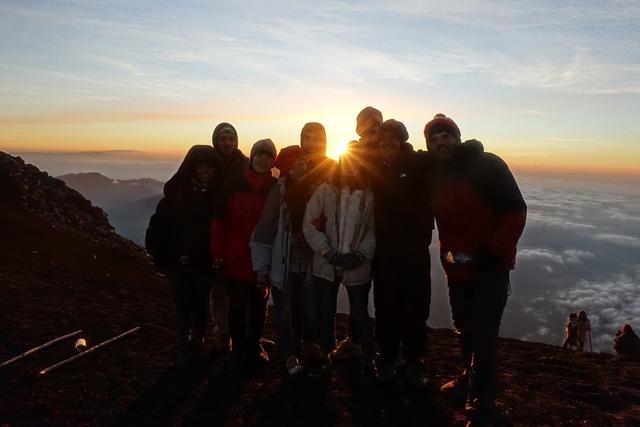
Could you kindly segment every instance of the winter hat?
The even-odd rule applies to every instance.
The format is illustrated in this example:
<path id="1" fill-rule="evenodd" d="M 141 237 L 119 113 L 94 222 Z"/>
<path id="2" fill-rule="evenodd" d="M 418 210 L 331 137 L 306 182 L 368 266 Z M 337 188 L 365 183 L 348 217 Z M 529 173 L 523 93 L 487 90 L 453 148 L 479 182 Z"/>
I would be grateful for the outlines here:
<path id="1" fill-rule="evenodd" d="M 370 106 L 366 106 L 357 116 L 356 121 L 356 133 L 362 137 L 367 132 L 368 128 L 368 122 L 370 118 L 375 118 L 381 122 L 383 121 L 383 117 L 381 112 L 375 108 Z"/>
<path id="2" fill-rule="evenodd" d="M 623 324 L 620 330 L 625 333 L 629 333 L 632 332 L 632 328 L 631 325 L 627 324 Z"/>
<path id="3" fill-rule="evenodd" d="M 307 122 L 303 127 L 301 131 L 300 140 L 300 144 L 302 147 L 303 141 L 303 137 L 306 132 L 314 131 L 318 131 L 319 132 L 323 135 L 323 140 L 326 147 L 326 142 L 327 138 L 326 135 L 326 131 L 324 127 L 321 123 L 315 122 Z"/>
<path id="4" fill-rule="evenodd" d="M 260 140 L 253 144 L 250 152 L 250 156 L 251 160 L 257 152 L 264 152 L 270 154 L 274 160 L 276 157 L 277 151 L 275 146 L 272 140 L 267 138 Z"/>
<path id="5" fill-rule="evenodd" d="M 217 174 L 220 170 L 221 166 L 220 158 L 219 156 L 213 147 L 206 145 L 195 145 L 190 148 L 178 170 L 177 174 L 188 177 L 193 176 L 198 165 L 203 163 L 214 167 Z"/>
<path id="6" fill-rule="evenodd" d="M 390 119 L 385 121 L 382 125 L 380 129 L 380 135 L 384 132 L 391 132 L 394 136 L 394 137 L 398 139 L 401 144 L 407 142 L 409 137 L 408 132 L 404 124 L 394 119 Z"/>
<path id="7" fill-rule="evenodd" d="M 238 138 L 236 129 L 230 124 L 225 122 L 222 122 L 216 126 L 213 132 L 212 137 L 212 143 L 213 147 L 217 149 L 219 135 L 224 132 L 230 132 L 234 135 L 236 142 L 236 147 L 237 149 Z"/>
<path id="8" fill-rule="evenodd" d="M 452 119 L 441 113 L 439 113 L 434 116 L 434 118 L 425 125 L 424 131 L 424 135 L 427 140 L 429 140 L 431 136 L 442 132 L 446 132 L 452 135 L 460 142 L 461 134 L 459 127 Z"/>
<path id="9" fill-rule="evenodd" d="M 289 171 L 295 162 L 299 160 L 304 158 L 305 153 L 301 147 L 296 145 L 292 145 L 281 149 L 275 161 L 274 166 L 281 171 L 280 172 L 282 176 L 288 175 Z"/>

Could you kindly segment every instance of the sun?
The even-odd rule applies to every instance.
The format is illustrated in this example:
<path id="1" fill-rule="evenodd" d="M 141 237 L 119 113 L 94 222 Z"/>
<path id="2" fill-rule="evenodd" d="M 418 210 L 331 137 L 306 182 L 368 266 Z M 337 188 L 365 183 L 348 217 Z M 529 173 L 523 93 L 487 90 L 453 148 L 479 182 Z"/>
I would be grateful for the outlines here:
<path id="1" fill-rule="evenodd" d="M 332 144 L 329 144 L 329 148 L 327 151 L 327 156 L 336 160 L 338 160 L 340 156 L 345 150 L 348 141 L 345 140 L 343 141 L 336 142 Z"/>

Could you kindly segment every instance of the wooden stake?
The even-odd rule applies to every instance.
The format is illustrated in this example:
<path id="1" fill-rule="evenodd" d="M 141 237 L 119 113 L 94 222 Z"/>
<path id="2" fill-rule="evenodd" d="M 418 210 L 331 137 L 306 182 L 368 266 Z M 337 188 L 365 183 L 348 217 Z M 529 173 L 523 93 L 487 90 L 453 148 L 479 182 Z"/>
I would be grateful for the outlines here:
<path id="1" fill-rule="evenodd" d="M 50 346 L 58 342 L 77 335 L 83 332 L 81 329 L 76 331 L 68 334 L 54 339 L 43 344 L 33 348 L 19 355 L 0 364 L 0 368 L 7 366 L 30 355 Z"/>
<path id="2" fill-rule="evenodd" d="M 42 370 L 37 373 L 41 376 L 45 375 L 53 370 L 86 356 L 91 353 L 126 336 L 130 334 L 135 333 L 142 328 L 138 326 L 134 328 L 121 334 L 96 345 L 88 349 L 83 352 L 57 363 Z"/>

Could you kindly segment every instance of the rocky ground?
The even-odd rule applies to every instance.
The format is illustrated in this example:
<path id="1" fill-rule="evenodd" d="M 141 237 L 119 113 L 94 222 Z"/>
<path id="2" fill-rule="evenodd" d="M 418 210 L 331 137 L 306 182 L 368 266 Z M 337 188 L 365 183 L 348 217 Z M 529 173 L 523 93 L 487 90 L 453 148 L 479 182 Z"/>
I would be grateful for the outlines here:
<path id="1" fill-rule="evenodd" d="M 405 388 L 401 369 L 396 387 L 384 388 L 356 377 L 353 360 L 340 362 L 331 374 L 319 377 L 299 376 L 287 379 L 278 349 L 268 348 L 273 361 L 265 368 L 234 375 L 223 369 L 227 355 L 211 355 L 203 364 L 183 370 L 172 366 L 174 347 L 173 312 L 165 281 L 154 269 L 142 249 L 115 234 L 103 214 L 80 196 L 33 167 L 0 153 L 0 361 L 68 332 L 82 328 L 90 346 L 140 324 L 140 332 L 43 377 L 36 374 L 39 369 L 74 354 L 73 338 L 0 370 L 0 425 L 279 425 L 359 425 L 370 426 L 403 425 L 464 425 L 463 403 L 446 400 L 439 392 L 439 386 L 458 371 L 456 334 L 450 330 L 430 330 L 426 367 L 431 383 L 428 391 L 413 391 Z M 500 364 L 500 390 L 498 401 L 503 425 L 640 425 L 640 361 L 607 354 L 578 353 L 547 345 L 502 339 L 499 345 Z M 338 336 L 346 333 L 345 317 L 338 317 Z M 274 338 L 272 321 L 268 322 L 265 336 Z"/>

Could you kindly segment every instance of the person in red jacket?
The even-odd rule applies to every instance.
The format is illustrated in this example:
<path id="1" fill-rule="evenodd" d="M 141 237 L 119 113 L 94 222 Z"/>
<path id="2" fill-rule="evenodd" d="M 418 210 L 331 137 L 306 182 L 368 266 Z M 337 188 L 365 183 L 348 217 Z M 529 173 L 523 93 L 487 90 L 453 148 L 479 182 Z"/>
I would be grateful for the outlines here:
<path id="1" fill-rule="evenodd" d="M 255 142 L 251 150 L 249 169 L 242 174 L 230 178 L 221 188 L 211 227 L 211 252 L 215 269 L 222 271 L 227 281 L 226 285 L 229 298 L 229 326 L 232 343 L 231 368 L 241 368 L 246 361 L 250 363 L 268 361 L 268 356 L 261 350 L 260 343 L 266 316 L 266 305 L 269 293 L 267 277 L 258 277 L 252 268 L 251 250 L 249 244 L 252 233 L 261 215 L 268 193 L 277 181 L 270 173 L 277 153 L 274 143 L 268 138 Z"/>
<path id="2" fill-rule="evenodd" d="M 486 425 L 494 417 L 497 376 L 497 340 L 501 318 L 510 290 L 509 271 L 514 268 L 517 243 L 523 231 L 526 219 L 526 205 L 516 182 L 505 162 L 496 155 L 483 152 L 479 143 L 461 143 L 460 130 L 454 121 L 439 113 L 424 128 L 429 156 L 433 162 L 430 180 L 432 187 L 432 211 L 437 223 L 440 242 L 441 261 L 447 275 L 453 322 L 458 331 L 464 371 L 460 377 L 444 385 L 441 390 L 448 395 L 466 395 L 466 409 L 470 418 L 470 425 Z"/>

